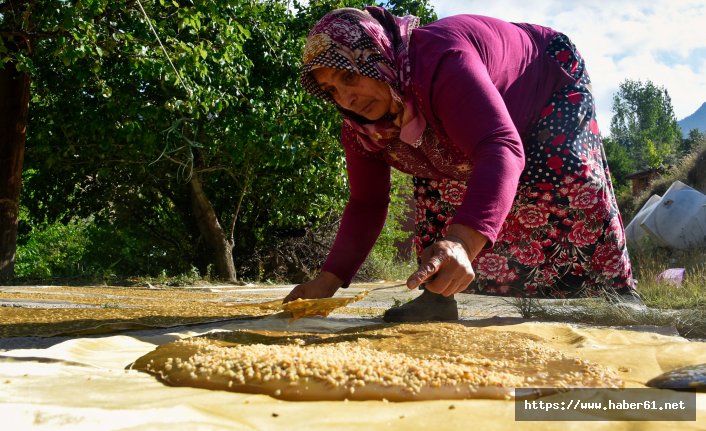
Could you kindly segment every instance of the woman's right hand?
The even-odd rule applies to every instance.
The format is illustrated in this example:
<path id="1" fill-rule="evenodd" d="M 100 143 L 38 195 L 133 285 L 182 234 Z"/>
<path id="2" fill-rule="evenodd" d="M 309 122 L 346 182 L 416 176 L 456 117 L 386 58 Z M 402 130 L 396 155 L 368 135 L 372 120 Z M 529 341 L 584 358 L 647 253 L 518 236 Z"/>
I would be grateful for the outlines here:
<path id="1" fill-rule="evenodd" d="M 310 299 L 325 298 L 333 296 L 340 286 L 342 285 L 343 281 L 330 272 L 321 272 L 319 275 L 310 281 L 295 286 L 289 294 L 284 298 L 283 303 L 286 303 L 298 299 Z"/>

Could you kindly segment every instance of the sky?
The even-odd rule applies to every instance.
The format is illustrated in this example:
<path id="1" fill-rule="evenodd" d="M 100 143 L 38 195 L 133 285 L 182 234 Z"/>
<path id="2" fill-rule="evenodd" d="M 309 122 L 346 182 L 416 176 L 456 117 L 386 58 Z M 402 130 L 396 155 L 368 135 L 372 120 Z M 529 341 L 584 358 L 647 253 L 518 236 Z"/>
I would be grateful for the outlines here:
<path id="1" fill-rule="evenodd" d="M 676 118 L 680 120 L 694 113 L 706 100 L 706 0 L 594 0 L 582 1 L 560 0 L 429 0 L 439 17 L 467 13 L 490 16 L 513 22 L 529 22 L 551 27 L 569 36 L 584 57 L 592 80 L 600 128 L 607 134 L 610 124 L 612 100 L 621 83 L 627 79 L 653 82 L 657 86 L 665 88 L 670 96 Z"/>

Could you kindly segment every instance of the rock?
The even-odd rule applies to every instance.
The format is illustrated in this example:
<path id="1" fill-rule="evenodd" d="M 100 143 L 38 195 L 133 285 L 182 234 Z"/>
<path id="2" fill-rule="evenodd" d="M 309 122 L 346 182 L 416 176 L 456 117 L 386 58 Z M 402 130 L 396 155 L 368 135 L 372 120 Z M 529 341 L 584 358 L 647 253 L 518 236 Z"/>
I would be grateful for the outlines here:
<path id="1" fill-rule="evenodd" d="M 694 389 L 697 391 L 706 392 L 706 364 L 700 364 L 696 365 L 671 370 L 652 379 L 646 383 L 647 386 L 664 389 Z"/>

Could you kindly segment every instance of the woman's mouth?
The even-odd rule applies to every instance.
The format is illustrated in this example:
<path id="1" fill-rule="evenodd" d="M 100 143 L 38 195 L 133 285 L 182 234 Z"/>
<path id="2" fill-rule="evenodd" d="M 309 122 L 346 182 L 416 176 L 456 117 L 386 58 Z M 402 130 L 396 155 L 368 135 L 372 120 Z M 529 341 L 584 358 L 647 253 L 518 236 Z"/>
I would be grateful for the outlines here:
<path id="1" fill-rule="evenodd" d="M 371 101 L 366 104 L 363 107 L 360 111 L 359 113 L 364 116 L 369 113 L 374 104 L 374 101 Z"/>

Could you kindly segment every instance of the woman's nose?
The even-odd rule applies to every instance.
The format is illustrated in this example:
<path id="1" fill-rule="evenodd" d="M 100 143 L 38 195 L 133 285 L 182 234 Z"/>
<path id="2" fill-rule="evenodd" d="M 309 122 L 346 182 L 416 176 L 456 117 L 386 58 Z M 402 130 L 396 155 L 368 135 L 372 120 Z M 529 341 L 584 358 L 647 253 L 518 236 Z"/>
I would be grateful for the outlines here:
<path id="1" fill-rule="evenodd" d="M 339 95 L 339 99 L 338 103 L 345 109 L 352 110 L 355 102 L 356 96 L 355 92 L 351 90 L 344 87 L 338 90 Z"/>

